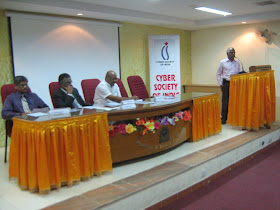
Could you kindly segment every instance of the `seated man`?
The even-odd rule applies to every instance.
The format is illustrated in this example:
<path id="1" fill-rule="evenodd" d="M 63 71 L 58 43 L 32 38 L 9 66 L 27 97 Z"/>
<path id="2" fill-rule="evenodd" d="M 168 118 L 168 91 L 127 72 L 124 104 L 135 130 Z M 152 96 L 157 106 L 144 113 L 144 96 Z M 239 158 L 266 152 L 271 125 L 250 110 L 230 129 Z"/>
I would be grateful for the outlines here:
<path id="1" fill-rule="evenodd" d="M 95 93 L 94 100 L 94 104 L 103 106 L 107 103 L 113 102 L 117 102 L 119 103 L 123 100 L 134 99 L 138 99 L 138 97 L 137 96 L 127 97 L 122 97 L 120 91 L 120 90 L 116 82 L 118 79 L 116 73 L 113 71 L 111 70 L 106 73 L 105 80 L 101 81 L 96 88 Z"/>
<path id="2" fill-rule="evenodd" d="M 64 73 L 59 76 L 58 80 L 60 87 L 54 92 L 53 97 L 54 102 L 56 107 L 59 108 L 65 107 L 76 108 L 81 108 L 82 106 L 86 106 L 91 105 L 86 103 L 85 102 L 82 98 L 78 92 L 78 90 L 72 86 L 72 81 L 70 75 L 66 73 Z"/>
<path id="3" fill-rule="evenodd" d="M 29 92 L 28 91 L 28 81 L 26 77 L 22 76 L 16 76 L 14 79 L 15 88 L 15 92 L 7 96 L 2 111 L 2 115 L 3 119 L 10 119 L 15 116 L 26 115 L 27 113 L 31 113 L 32 110 L 36 108 L 43 108 L 48 107 L 35 93 Z"/>

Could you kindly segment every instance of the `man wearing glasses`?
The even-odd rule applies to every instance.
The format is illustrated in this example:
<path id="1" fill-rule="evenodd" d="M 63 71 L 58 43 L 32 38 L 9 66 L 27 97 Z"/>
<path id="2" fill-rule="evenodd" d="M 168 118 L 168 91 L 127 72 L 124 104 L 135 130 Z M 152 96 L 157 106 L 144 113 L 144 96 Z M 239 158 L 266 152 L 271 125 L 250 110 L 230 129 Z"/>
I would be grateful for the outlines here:
<path id="1" fill-rule="evenodd" d="M 15 116 L 25 115 L 32 112 L 35 108 L 43 108 L 48 107 L 36 94 L 29 91 L 28 86 L 28 81 L 26 77 L 22 76 L 16 76 L 14 79 L 15 90 L 17 90 L 15 92 L 7 96 L 2 111 L 2 115 L 3 119 L 10 119 Z"/>
<path id="2" fill-rule="evenodd" d="M 106 73 L 105 80 L 101 81 L 96 88 L 95 93 L 94 100 L 94 104 L 96 105 L 105 106 L 107 103 L 114 102 L 120 103 L 123 100 L 134 99 L 138 99 L 138 97 L 137 96 L 127 97 L 122 97 L 120 91 L 120 90 L 116 82 L 118 79 L 116 73 L 113 71 L 111 70 Z"/>
<path id="3" fill-rule="evenodd" d="M 231 47 L 227 49 L 227 58 L 224 59 L 220 61 L 219 66 L 217 72 L 217 79 L 221 89 L 222 93 L 222 124 L 226 124 L 227 120 L 228 110 L 229 94 L 230 80 L 230 76 L 235 74 L 239 74 L 241 67 L 240 69 L 240 64 L 239 60 L 235 58 L 235 49 Z"/>
<path id="4" fill-rule="evenodd" d="M 82 106 L 86 106 L 91 105 L 86 103 L 85 102 L 80 95 L 77 89 L 72 86 L 72 81 L 70 75 L 66 73 L 64 73 L 60 75 L 59 76 L 58 80 L 60 87 L 54 92 L 53 96 L 54 104 L 55 104 L 57 108 L 67 107 L 74 108 L 81 108 Z"/>

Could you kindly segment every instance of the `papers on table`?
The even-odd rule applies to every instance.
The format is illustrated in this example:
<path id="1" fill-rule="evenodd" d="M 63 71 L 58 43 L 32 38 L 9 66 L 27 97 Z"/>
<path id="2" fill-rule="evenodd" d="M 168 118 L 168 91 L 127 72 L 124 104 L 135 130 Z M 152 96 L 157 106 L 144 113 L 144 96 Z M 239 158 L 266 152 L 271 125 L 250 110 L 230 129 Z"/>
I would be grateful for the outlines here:
<path id="1" fill-rule="evenodd" d="M 161 102 L 168 101 L 176 99 L 175 97 L 163 96 L 156 96 L 155 98 L 154 96 L 154 101 L 157 102 Z"/>
<path id="2" fill-rule="evenodd" d="M 108 107 L 118 107 L 122 104 L 115 102 L 108 102 L 110 103 L 106 103 L 105 106 Z"/>
<path id="3" fill-rule="evenodd" d="M 135 100 L 135 103 L 138 104 L 153 104 L 156 102 L 152 101 L 144 101 L 141 99 L 137 100 Z"/>
<path id="4" fill-rule="evenodd" d="M 49 109 L 49 114 L 59 114 L 70 113 L 71 109 L 72 108 L 66 107 L 68 108 L 57 108 L 50 110 Z"/>
<path id="5" fill-rule="evenodd" d="M 132 100 L 123 100 L 121 103 L 120 109 L 135 109 L 136 107 L 135 100 L 131 99 Z"/>
<path id="6" fill-rule="evenodd" d="M 118 107 L 103 107 L 96 105 L 92 105 L 94 106 L 86 106 L 82 108 L 85 109 L 94 109 L 107 111 L 116 110 L 120 108 Z"/>
<path id="7" fill-rule="evenodd" d="M 50 117 L 50 119 L 55 119 L 64 118 L 71 117 L 71 115 L 69 111 L 68 113 L 64 113 L 54 114 L 49 115 Z"/>
<path id="8" fill-rule="evenodd" d="M 45 107 L 43 108 L 34 108 L 31 113 L 42 112 L 40 113 L 44 112 L 48 112 L 50 110 L 49 107 Z"/>
<path id="9" fill-rule="evenodd" d="M 36 117 L 44 116 L 48 115 L 48 113 L 37 112 L 35 113 L 26 114 L 29 116 Z"/>

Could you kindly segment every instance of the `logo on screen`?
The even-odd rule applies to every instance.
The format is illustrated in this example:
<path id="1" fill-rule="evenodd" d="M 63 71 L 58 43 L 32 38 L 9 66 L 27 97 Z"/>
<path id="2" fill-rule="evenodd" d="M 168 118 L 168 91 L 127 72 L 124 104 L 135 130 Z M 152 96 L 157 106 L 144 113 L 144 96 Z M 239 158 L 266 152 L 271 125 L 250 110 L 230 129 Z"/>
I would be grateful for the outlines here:
<path id="1" fill-rule="evenodd" d="M 161 55 L 164 61 L 165 60 L 169 60 L 168 46 L 168 42 L 165 42 L 164 45 L 161 50 Z"/>

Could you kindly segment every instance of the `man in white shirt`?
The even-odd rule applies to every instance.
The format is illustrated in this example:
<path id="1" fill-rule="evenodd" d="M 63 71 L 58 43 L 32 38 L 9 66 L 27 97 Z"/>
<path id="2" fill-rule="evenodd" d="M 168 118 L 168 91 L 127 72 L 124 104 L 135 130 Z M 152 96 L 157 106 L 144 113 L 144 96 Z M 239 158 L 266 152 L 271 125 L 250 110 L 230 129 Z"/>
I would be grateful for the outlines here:
<path id="1" fill-rule="evenodd" d="M 222 93 L 222 124 L 226 124 L 228 112 L 229 91 L 230 83 L 230 76 L 236 74 L 240 73 L 240 64 L 239 60 L 235 59 L 235 49 L 231 47 L 227 49 L 227 58 L 220 61 L 219 66 L 217 72 L 217 79 L 221 89 Z"/>
<path id="2" fill-rule="evenodd" d="M 119 103 L 123 100 L 133 99 L 137 99 L 138 98 L 137 96 L 127 97 L 122 97 L 120 91 L 120 90 L 116 82 L 118 79 L 116 73 L 113 71 L 111 70 L 106 73 L 105 80 L 101 81 L 96 88 L 94 98 L 94 105 L 98 105 L 103 106 L 107 103 L 113 102 L 117 102 Z"/>

